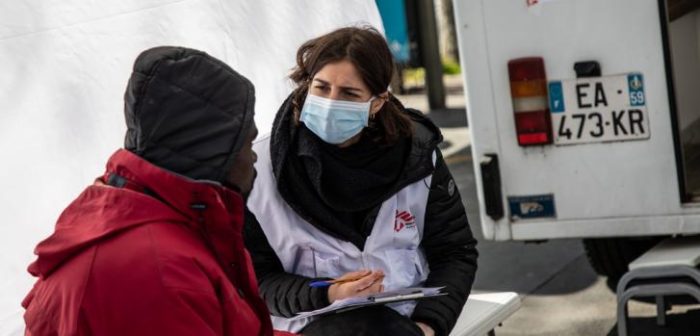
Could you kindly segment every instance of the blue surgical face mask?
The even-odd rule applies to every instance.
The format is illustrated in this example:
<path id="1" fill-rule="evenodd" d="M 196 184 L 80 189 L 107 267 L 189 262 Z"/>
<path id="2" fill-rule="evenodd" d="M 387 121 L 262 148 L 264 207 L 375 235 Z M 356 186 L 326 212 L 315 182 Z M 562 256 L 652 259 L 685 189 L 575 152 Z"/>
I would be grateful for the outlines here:
<path id="1" fill-rule="evenodd" d="M 363 128 L 368 125 L 370 107 L 373 98 L 366 102 L 355 102 L 335 100 L 308 94 L 301 112 L 300 119 L 306 126 L 310 130 L 325 142 L 332 144 L 341 144 L 361 132 Z"/>

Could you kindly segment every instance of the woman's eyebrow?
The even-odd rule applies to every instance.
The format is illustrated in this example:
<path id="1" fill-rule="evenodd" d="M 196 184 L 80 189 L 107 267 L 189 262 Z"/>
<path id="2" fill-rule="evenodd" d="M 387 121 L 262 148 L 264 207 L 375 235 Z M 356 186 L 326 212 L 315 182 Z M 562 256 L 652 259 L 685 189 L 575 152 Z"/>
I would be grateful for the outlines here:
<path id="1" fill-rule="evenodd" d="M 356 91 L 361 93 L 363 91 L 359 88 L 358 88 L 350 86 L 341 86 L 340 88 L 347 91 Z M 330 86 L 330 83 L 326 81 L 321 79 L 315 78 L 314 81 L 316 81 L 324 85 Z"/>
<path id="2" fill-rule="evenodd" d="M 324 85 L 330 85 L 330 83 L 326 81 L 316 78 L 313 80 L 316 81 Z"/>

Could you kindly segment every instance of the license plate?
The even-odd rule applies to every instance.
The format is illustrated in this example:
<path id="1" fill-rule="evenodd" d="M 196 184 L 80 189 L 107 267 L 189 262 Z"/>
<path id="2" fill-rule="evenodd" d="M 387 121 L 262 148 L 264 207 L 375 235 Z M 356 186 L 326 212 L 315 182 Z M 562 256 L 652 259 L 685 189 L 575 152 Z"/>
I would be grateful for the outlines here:
<path id="1" fill-rule="evenodd" d="M 650 134 L 644 87 L 643 75 L 638 72 L 621 75 L 575 79 L 571 80 L 552 81 L 548 83 L 549 103 L 555 145 L 561 145 L 600 142 L 637 140 L 649 139 Z"/>

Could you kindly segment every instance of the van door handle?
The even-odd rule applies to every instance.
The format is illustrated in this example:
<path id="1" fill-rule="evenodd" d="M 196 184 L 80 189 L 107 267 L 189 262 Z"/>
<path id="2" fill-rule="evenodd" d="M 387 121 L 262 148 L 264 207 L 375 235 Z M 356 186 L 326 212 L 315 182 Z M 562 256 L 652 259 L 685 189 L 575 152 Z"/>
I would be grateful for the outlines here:
<path id="1" fill-rule="evenodd" d="M 484 159 L 480 162 L 483 190 L 486 210 L 486 214 L 494 220 L 500 220 L 504 215 L 504 210 L 502 200 L 501 182 L 500 173 L 497 154 L 487 153 Z"/>

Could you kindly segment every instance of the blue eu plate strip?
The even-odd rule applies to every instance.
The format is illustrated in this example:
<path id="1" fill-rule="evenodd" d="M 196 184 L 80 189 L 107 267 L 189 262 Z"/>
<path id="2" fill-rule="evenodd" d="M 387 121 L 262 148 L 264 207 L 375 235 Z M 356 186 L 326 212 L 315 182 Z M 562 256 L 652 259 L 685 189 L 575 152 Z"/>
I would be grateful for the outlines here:
<path id="1" fill-rule="evenodd" d="M 630 104 L 632 106 L 643 106 L 647 103 L 645 101 L 644 88 L 643 75 L 639 73 L 633 73 L 628 75 L 628 84 Z"/>
<path id="2" fill-rule="evenodd" d="M 548 84 L 549 103 L 550 111 L 553 113 L 560 113 L 565 111 L 565 105 L 563 93 L 562 84 L 560 81 L 553 81 Z"/>

